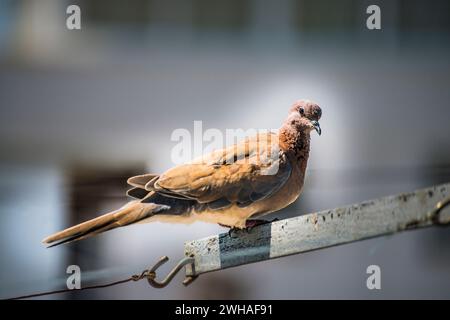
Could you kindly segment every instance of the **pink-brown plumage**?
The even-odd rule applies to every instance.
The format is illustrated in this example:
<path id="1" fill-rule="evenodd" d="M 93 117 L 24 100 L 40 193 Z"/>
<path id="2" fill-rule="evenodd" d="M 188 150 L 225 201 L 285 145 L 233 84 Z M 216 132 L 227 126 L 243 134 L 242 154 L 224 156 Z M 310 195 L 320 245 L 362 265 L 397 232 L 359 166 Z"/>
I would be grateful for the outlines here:
<path id="1" fill-rule="evenodd" d="M 314 129 L 320 134 L 321 130 L 318 122 L 322 113 L 319 105 L 307 100 L 299 100 L 293 104 L 278 133 L 263 133 L 250 137 L 235 145 L 214 152 L 192 162 L 172 168 L 160 175 L 150 174 L 129 178 L 128 183 L 134 187 L 127 194 L 138 199 L 130 202 L 120 209 L 49 236 L 42 242 L 53 245 L 85 238 L 118 227 L 135 223 L 158 221 L 189 223 L 196 221 L 211 222 L 238 228 L 244 228 L 248 219 L 253 218 L 282 209 L 295 201 L 302 192 L 310 148 L 310 134 Z"/>

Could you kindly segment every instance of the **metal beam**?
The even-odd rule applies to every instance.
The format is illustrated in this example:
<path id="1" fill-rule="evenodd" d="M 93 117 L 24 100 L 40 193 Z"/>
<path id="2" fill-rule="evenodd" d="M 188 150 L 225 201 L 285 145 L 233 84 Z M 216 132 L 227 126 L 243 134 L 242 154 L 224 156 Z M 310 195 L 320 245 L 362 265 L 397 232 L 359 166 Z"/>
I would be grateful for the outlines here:
<path id="1" fill-rule="evenodd" d="M 186 276 L 196 276 L 203 273 L 260 261 L 324 248 L 379 236 L 396 233 L 406 230 L 450 223 L 450 205 L 444 208 L 450 201 L 450 182 L 414 192 L 391 196 L 325 211 L 303 215 L 258 226 L 249 231 L 239 231 L 231 237 L 228 233 L 221 234 L 185 243 L 185 255 L 194 258 L 194 265 L 186 265 Z"/>

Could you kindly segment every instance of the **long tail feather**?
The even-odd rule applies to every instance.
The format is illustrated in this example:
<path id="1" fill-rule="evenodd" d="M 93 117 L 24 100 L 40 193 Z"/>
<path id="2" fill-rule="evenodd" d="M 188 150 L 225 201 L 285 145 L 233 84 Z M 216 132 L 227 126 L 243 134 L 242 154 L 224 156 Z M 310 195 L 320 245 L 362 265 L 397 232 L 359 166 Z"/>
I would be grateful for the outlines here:
<path id="1" fill-rule="evenodd" d="M 143 203 L 137 200 L 128 203 L 120 209 L 106 214 L 66 229 L 49 236 L 42 240 L 42 242 L 50 247 L 87 238 L 109 230 L 138 222 L 168 208 L 168 206 L 151 203 Z"/>

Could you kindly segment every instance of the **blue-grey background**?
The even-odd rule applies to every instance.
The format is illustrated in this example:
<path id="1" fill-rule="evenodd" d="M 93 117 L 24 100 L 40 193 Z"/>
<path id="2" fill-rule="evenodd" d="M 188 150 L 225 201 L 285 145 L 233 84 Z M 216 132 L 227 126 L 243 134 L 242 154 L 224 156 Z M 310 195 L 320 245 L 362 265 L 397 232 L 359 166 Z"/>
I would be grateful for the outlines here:
<path id="1" fill-rule="evenodd" d="M 126 176 L 147 172 L 160 172 L 171 167 L 171 132 L 178 127 L 193 130 L 194 120 L 203 120 L 203 128 L 278 128 L 293 100 L 307 98 L 317 101 L 323 108 L 322 137 L 314 135 L 304 195 L 297 202 L 276 216 L 288 217 L 450 181 L 450 5 L 449 1 L 399 0 L 382 1 L 268 0 L 150 0 L 118 1 L 0 0 L 0 294 L 2 298 L 38 291 L 65 288 L 66 266 L 77 263 L 82 269 L 82 285 L 120 279 L 148 267 L 164 254 L 173 260 L 160 270 L 167 271 L 183 254 L 183 242 L 227 231 L 219 226 L 197 223 L 189 226 L 154 223 L 119 229 L 79 243 L 45 250 L 40 241 L 45 235 L 125 204 Z M 167 299 L 221 298 L 232 299 L 450 298 L 450 230 L 435 228 L 379 238 L 203 275 L 187 289 L 181 285 L 181 274 L 164 290 L 149 288 L 145 281 L 98 290 L 48 297 L 53 299 L 102 298 Z M 366 289 L 366 268 L 373 263 L 382 267 L 382 291 Z M 366 28 L 366 7 L 372 3 L 381 6 L 382 30 L 370 31 Z M 67 5 L 78 4 L 82 12 L 82 31 L 66 30 Z"/>

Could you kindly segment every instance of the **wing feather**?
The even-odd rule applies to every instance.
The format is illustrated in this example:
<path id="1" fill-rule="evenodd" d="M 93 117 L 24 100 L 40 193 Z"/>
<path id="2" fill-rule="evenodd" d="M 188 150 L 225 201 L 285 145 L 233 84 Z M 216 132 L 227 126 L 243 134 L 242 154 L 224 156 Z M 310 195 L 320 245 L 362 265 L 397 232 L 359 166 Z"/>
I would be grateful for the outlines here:
<path id="1" fill-rule="evenodd" d="M 150 181 L 159 176 L 155 174 L 142 174 L 144 175 L 139 175 L 131 177 L 127 180 L 127 183 L 132 186 L 134 187 L 141 188 L 145 189 L 145 185 Z"/>
<path id="2" fill-rule="evenodd" d="M 157 192 L 169 197 L 193 200 L 203 203 L 209 203 L 211 208 L 221 208 L 232 203 L 244 206 L 268 197 L 281 188 L 288 179 L 292 170 L 290 163 L 283 152 L 278 147 L 278 135 L 271 133 L 261 134 L 225 149 L 216 151 L 192 162 L 172 168 L 160 176 L 156 181 L 152 181 L 152 189 Z"/>

